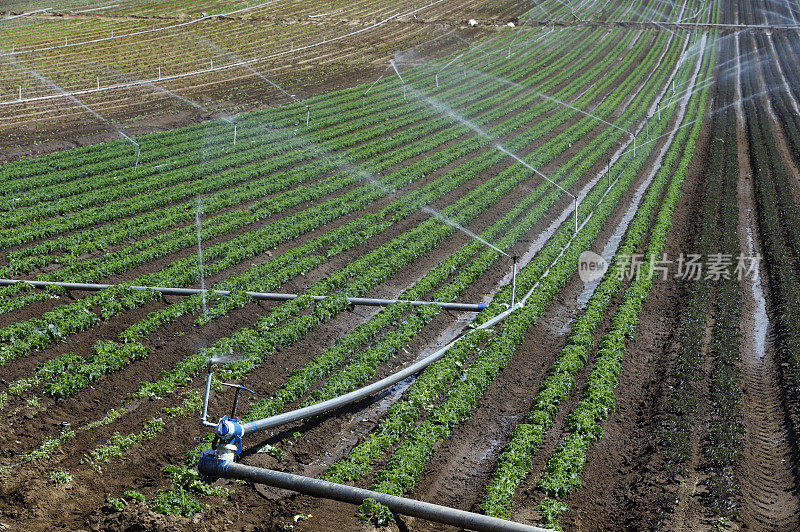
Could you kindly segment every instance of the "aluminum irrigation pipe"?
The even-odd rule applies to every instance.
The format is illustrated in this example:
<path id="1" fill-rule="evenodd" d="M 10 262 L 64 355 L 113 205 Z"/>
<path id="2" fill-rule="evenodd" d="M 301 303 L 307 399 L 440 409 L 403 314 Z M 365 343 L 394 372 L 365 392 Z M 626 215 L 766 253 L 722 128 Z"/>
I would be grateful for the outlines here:
<path id="1" fill-rule="evenodd" d="M 0 106 L 49 100 L 71 96 L 75 96 L 139 86 L 156 81 L 162 81 L 180 79 L 206 73 L 221 71 L 242 66 L 242 64 L 268 60 L 339 41 L 366 32 L 383 25 L 394 19 L 411 15 L 437 4 L 444 2 L 446 0 L 436 0 L 431 3 L 409 12 L 396 14 L 370 25 L 341 36 L 284 51 L 277 52 L 261 57 L 204 69 L 165 76 L 154 79 L 120 83 L 96 89 L 86 89 L 63 93 L 51 94 L 23 99 L 0 101 Z M 10 53 L 0 54 L 0 57 L 12 55 Z"/>
<path id="2" fill-rule="evenodd" d="M 20 14 L 7 16 L 4 18 L 0 19 L 0 21 L 10 20 L 31 15 L 46 12 L 51 10 L 54 8 L 45 8 Z"/>
<path id="3" fill-rule="evenodd" d="M 361 400 L 385 389 L 417 373 L 444 356 L 456 343 L 474 330 L 487 329 L 504 319 L 523 305 L 518 304 L 511 307 L 502 313 L 444 346 L 425 358 L 400 371 L 372 384 L 335 398 L 289 412 L 242 424 L 243 435 L 275 427 L 324 413 Z"/>
<path id="4" fill-rule="evenodd" d="M 394 303 L 407 303 L 413 306 L 436 305 L 446 310 L 467 311 L 477 312 L 488 306 L 484 304 L 475 304 L 444 302 L 408 300 L 368 298 L 347 298 L 349 303 L 353 305 L 374 306 L 387 306 Z M 118 285 L 57 282 L 5 279 L 0 279 L 0 286 L 7 286 L 19 283 L 27 283 L 36 288 L 45 288 L 49 286 L 56 286 L 70 290 L 99 291 Z M 132 285 L 127 287 L 133 290 L 151 290 L 166 295 L 186 296 L 200 294 L 204 292 L 225 296 L 230 295 L 231 291 L 221 290 L 208 290 L 185 288 L 163 287 L 153 287 Z M 257 300 L 286 301 L 298 298 L 302 294 L 247 292 L 245 293 Z M 328 296 L 311 296 L 316 301 L 321 301 Z"/>
<path id="5" fill-rule="evenodd" d="M 368 498 L 372 498 L 397 513 L 465 529 L 488 532 L 549 532 L 545 529 L 412 499 L 388 495 L 383 493 L 298 475 L 245 465 L 226 460 L 220 460 L 212 455 L 203 455 L 198 465 L 199 472 L 204 476 L 245 480 L 289 490 L 317 497 L 358 505 Z"/>

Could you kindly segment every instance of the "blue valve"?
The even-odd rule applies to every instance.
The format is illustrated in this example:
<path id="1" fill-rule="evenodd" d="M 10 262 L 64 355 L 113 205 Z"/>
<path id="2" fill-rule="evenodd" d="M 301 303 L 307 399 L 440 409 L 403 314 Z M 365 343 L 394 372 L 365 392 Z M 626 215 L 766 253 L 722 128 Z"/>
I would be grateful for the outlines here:
<path id="1" fill-rule="evenodd" d="M 220 420 L 215 430 L 217 436 L 225 443 L 235 443 L 237 448 L 236 454 L 239 455 L 242 451 L 242 445 L 243 427 L 236 419 L 232 419 L 225 415 Z"/>

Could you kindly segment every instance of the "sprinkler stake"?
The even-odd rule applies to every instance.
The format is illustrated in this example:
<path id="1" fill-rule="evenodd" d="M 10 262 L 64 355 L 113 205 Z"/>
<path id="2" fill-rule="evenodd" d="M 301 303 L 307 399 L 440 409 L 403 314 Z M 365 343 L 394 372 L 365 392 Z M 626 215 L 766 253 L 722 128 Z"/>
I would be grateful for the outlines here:
<path id="1" fill-rule="evenodd" d="M 224 386 L 235 388 L 235 394 L 231 412 L 229 419 L 236 420 L 236 413 L 238 405 L 239 397 L 241 390 L 245 390 L 248 391 L 255 396 L 255 392 L 248 388 L 241 385 L 234 384 L 228 383 L 220 383 Z"/>
<path id="2" fill-rule="evenodd" d="M 216 424 L 210 423 L 207 420 L 207 416 L 208 406 L 210 395 L 212 375 L 212 363 L 213 362 L 209 361 L 207 369 L 207 374 L 205 386 L 205 392 L 202 405 L 201 420 L 204 425 L 211 426 L 216 426 Z"/>
<path id="3" fill-rule="evenodd" d="M 517 262 L 518 258 L 516 255 L 512 257 L 513 262 L 512 267 L 512 285 L 511 304 L 512 308 L 515 304 L 516 284 L 517 266 Z"/>

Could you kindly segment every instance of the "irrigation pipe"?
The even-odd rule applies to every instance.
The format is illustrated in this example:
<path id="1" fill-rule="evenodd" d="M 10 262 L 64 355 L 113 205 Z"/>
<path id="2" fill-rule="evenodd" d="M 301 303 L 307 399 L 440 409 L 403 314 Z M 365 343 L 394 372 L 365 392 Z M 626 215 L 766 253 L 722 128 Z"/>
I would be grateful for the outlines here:
<path id="1" fill-rule="evenodd" d="M 173 29 L 198 23 L 213 18 L 223 18 L 246 11 L 258 9 L 278 2 L 282 0 L 272 0 L 259 4 L 224 13 L 203 16 L 186 22 L 145 30 L 141 30 L 114 36 L 113 29 L 110 37 L 104 37 L 60 45 L 56 45 L 30 49 L 1 53 L 0 56 L 26 54 L 57 49 L 84 45 L 146 34 L 151 33 L 168 31 Z M 30 12 L 0 20 L 7 20 L 24 16 L 53 10 L 53 7 Z M 103 6 L 101 9 L 109 8 L 115 6 Z"/>
<path id="2" fill-rule="evenodd" d="M 114 84 L 96 89 L 87 89 L 75 91 L 64 94 L 53 94 L 14 100 L 0 101 L 0 105 L 10 105 L 49 100 L 78 95 L 90 94 L 125 88 L 136 87 L 157 81 L 174 80 L 207 73 L 223 71 L 259 61 L 265 61 L 335 42 L 366 32 L 383 25 L 397 18 L 406 17 L 445 1 L 446 0 L 436 0 L 430 4 L 406 13 L 398 13 L 368 26 L 343 35 L 290 50 L 278 52 L 261 57 L 199 70 L 163 76 L 156 79 Z M 10 53 L 0 54 L 0 57 L 12 55 Z"/>
<path id="3" fill-rule="evenodd" d="M 0 22 L 3 21 L 11 20 L 31 15 L 35 14 L 42 13 L 52 10 L 54 8 L 45 8 L 20 14 L 7 16 L 4 18 L 0 19 Z"/>
<path id="4" fill-rule="evenodd" d="M 447 344 L 425 358 L 400 371 L 372 384 L 335 398 L 289 412 L 242 424 L 243 434 L 247 434 L 275 427 L 331 411 L 361 400 L 385 389 L 421 371 L 431 364 L 442 358 L 455 344 L 476 330 L 485 330 L 493 326 L 507 317 L 523 305 L 518 304 L 511 307 L 495 317 Z"/>
<path id="5" fill-rule="evenodd" d="M 220 460 L 212 455 L 204 455 L 199 462 L 198 469 L 204 476 L 247 480 L 298 492 L 313 496 L 359 505 L 367 498 L 371 498 L 388 507 L 394 512 L 465 529 L 489 532 L 548 532 L 545 529 L 407 498 L 399 497 L 347 485 L 334 483 L 303 476 L 245 465 L 226 460 Z"/>
<path id="6" fill-rule="evenodd" d="M 486 308 L 486 304 L 475 304 L 443 302 L 370 298 L 346 298 L 351 305 L 374 306 L 387 306 L 394 303 L 405 303 L 413 306 L 436 305 L 446 310 L 467 311 L 477 312 Z M 121 285 L 56 282 L 7 279 L 0 279 L 0 286 L 8 286 L 20 283 L 26 283 L 36 288 L 45 288 L 49 286 L 55 286 L 71 290 L 98 291 Z M 126 287 L 132 290 L 147 291 L 151 290 L 166 295 L 189 296 L 203 293 L 229 296 L 233 292 L 225 290 L 209 290 L 186 288 L 162 287 L 153 287 L 133 285 Z M 303 294 L 251 292 L 247 291 L 246 294 L 256 300 L 287 301 L 295 299 Z M 310 297 L 315 301 L 321 301 L 329 296 L 314 295 Z"/>
<path id="7" fill-rule="evenodd" d="M 594 209 L 579 227 L 576 222 L 575 231 L 569 240 L 541 277 L 524 296 L 519 303 L 512 306 L 502 313 L 468 332 L 439 349 L 427 357 L 398 372 L 372 384 L 338 397 L 299 409 L 248 423 L 242 424 L 243 435 L 275 427 L 324 413 L 351 404 L 383 390 L 422 370 L 445 355 L 455 344 L 475 330 L 485 330 L 495 325 L 523 306 L 552 268 L 561 258 L 594 213 Z M 598 202 L 598 206 L 609 192 L 610 186 Z M 550 182 L 561 188 L 558 184 L 551 181 L 545 177 Z M 574 198 L 577 203 L 577 197 L 568 192 Z M 396 68 L 391 60 L 391 67 Z M 620 153 L 615 159 L 620 158 Z M 618 179 L 614 181 L 615 185 Z M 575 211 L 577 213 L 577 205 Z"/>

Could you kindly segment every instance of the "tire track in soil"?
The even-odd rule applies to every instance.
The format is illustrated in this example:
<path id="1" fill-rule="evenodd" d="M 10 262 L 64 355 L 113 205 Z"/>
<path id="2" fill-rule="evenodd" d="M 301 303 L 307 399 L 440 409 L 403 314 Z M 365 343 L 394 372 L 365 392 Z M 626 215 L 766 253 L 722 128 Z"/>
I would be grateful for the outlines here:
<path id="1" fill-rule="evenodd" d="M 800 512 L 800 504 L 793 494 L 797 488 L 792 469 L 793 456 L 780 393 L 781 388 L 771 327 L 766 310 L 768 305 L 759 296 L 761 272 L 757 278 L 750 277 L 751 284 L 743 289 L 743 303 L 742 314 L 744 323 L 753 323 L 755 327 L 744 327 L 744 348 L 741 352 L 745 441 L 741 471 L 744 478 L 740 479 L 743 500 L 742 519 L 745 525 L 758 530 L 793 530 L 797 525 L 797 517 Z M 741 67 L 737 54 L 736 104 L 739 169 L 739 211 L 747 215 L 740 217 L 740 248 L 753 254 L 761 251 L 760 238 L 754 222 L 755 207 L 753 174 L 750 163 L 746 129 L 746 119 L 742 105 Z M 740 51 L 740 42 L 737 34 L 736 45 Z"/>

